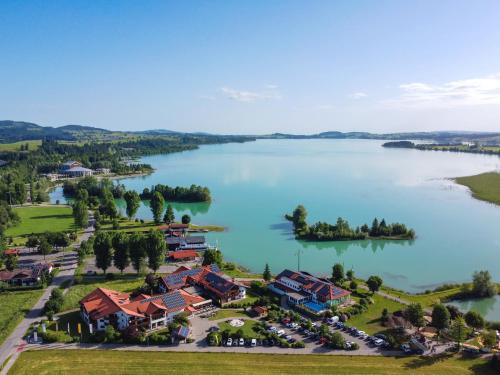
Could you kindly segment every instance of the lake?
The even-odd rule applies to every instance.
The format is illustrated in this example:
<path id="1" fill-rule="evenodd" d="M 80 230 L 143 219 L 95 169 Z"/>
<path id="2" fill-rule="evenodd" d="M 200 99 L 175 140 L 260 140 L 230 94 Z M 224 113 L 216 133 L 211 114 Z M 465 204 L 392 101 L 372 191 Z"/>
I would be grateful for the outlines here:
<path id="1" fill-rule="evenodd" d="M 160 183 L 172 186 L 196 184 L 209 186 L 214 200 L 209 204 L 173 204 L 177 217 L 185 213 L 192 215 L 192 223 L 222 225 L 229 229 L 223 233 L 209 233 L 211 243 L 218 243 L 226 260 L 237 262 L 255 272 L 262 272 L 267 261 L 275 274 L 287 267 L 293 269 L 299 268 L 318 274 L 329 275 L 333 264 L 339 262 L 347 269 L 353 268 L 357 276 L 364 278 L 372 274 L 380 275 L 388 285 L 411 292 L 420 292 L 447 282 L 470 281 L 474 270 L 489 270 L 496 281 L 500 279 L 500 207 L 473 199 L 467 189 L 452 182 L 449 178 L 480 173 L 500 168 L 500 158 L 495 156 L 400 149 L 381 148 L 382 141 L 364 140 L 261 140 L 254 142 L 203 146 L 197 150 L 173 154 L 144 157 L 142 161 L 150 164 L 157 170 L 148 176 L 120 180 L 129 189 L 139 190 Z M 348 220 L 351 225 L 371 224 L 374 217 L 385 218 L 387 222 L 402 222 L 415 229 L 418 237 L 413 241 L 371 241 L 306 243 L 294 239 L 291 226 L 282 216 L 291 211 L 299 204 L 303 204 L 309 212 L 309 223 L 320 220 L 333 223 L 340 216 Z M 152 217 L 148 207 L 143 204 L 137 217 L 148 219 Z M 52 201 L 61 197 L 59 188 L 52 195 Z"/>

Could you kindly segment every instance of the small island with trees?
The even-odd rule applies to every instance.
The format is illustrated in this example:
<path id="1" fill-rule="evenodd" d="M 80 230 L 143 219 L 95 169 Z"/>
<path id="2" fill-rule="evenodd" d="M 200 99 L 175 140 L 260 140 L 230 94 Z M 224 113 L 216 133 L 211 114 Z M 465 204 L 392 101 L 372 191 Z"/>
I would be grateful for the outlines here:
<path id="1" fill-rule="evenodd" d="M 387 224 L 384 218 L 380 221 L 375 217 L 370 228 L 367 224 L 353 228 L 349 225 L 348 221 L 340 217 L 337 220 L 336 224 L 331 224 L 324 222 L 318 222 L 312 225 L 308 225 L 306 220 L 307 216 L 307 212 L 304 206 L 300 205 L 293 211 L 292 215 L 286 214 L 285 218 L 292 222 L 295 234 L 297 239 L 312 241 L 343 241 L 373 239 L 396 240 L 406 240 L 415 238 L 415 231 L 404 224 L 396 223 Z"/>

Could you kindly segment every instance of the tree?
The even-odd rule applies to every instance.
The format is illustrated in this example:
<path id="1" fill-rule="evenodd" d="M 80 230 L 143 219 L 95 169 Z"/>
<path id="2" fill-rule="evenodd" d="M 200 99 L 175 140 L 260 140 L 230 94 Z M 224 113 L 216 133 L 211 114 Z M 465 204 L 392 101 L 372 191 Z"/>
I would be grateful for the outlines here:
<path id="1" fill-rule="evenodd" d="M 31 250 L 32 249 L 36 248 L 39 244 L 39 238 L 33 234 L 29 236 L 26 242 L 25 246 Z"/>
<path id="2" fill-rule="evenodd" d="M 168 204 L 167 207 L 163 220 L 166 224 L 170 224 L 175 222 L 175 217 L 173 208 L 171 204 Z"/>
<path id="3" fill-rule="evenodd" d="M 349 288 L 353 291 L 355 291 L 358 287 L 358 283 L 354 280 L 353 279 L 350 283 Z"/>
<path id="4" fill-rule="evenodd" d="M 466 339 L 467 335 L 467 327 L 466 327 L 464 319 L 460 317 L 459 317 L 453 321 L 451 325 L 450 334 L 453 340 L 457 343 L 458 349 L 460 349 L 461 343 Z"/>
<path id="5" fill-rule="evenodd" d="M 99 210 L 103 215 L 107 216 L 111 219 L 113 219 L 117 217 L 118 213 L 116 207 L 114 198 L 110 190 L 108 189 L 104 189 L 103 191 L 103 195 L 101 205 L 99 208 Z"/>
<path id="6" fill-rule="evenodd" d="M 94 250 L 96 267 L 103 270 L 105 275 L 107 268 L 111 267 L 113 257 L 112 248 L 112 244 L 110 236 L 107 232 L 98 232 L 95 238 L 93 246 Z"/>
<path id="7" fill-rule="evenodd" d="M 440 334 L 442 330 L 448 328 L 450 324 L 450 313 L 446 306 L 442 304 L 438 304 L 433 307 L 432 314 L 432 326 L 434 326 L 438 331 L 438 335 Z"/>
<path id="8" fill-rule="evenodd" d="M 50 244 L 45 236 L 42 236 L 40 239 L 38 247 L 38 251 L 44 256 L 44 261 L 46 256 L 47 255 L 51 253 L 53 249 L 51 244 Z"/>
<path id="9" fill-rule="evenodd" d="M 268 263 L 266 263 L 265 268 L 263 274 L 263 279 L 268 282 L 270 281 L 272 277 L 270 269 Z"/>
<path id="10" fill-rule="evenodd" d="M 182 216 L 181 221 L 184 224 L 189 224 L 191 221 L 191 217 L 188 215 L 186 214 Z"/>
<path id="11" fill-rule="evenodd" d="M 159 224 L 161 221 L 161 213 L 163 212 L 164 200 L 163 196 L 158 192 L 156 190 L 153 195 L 150 201 L 150 205 L 153 216 L 153 218 L 156 224 Z"/>
<path id="12" fill-rule="evenodd" d="M 221 266 L 222 268 L 223 258 L 221 251 L 216 249 L 209 249 L 204 252 L 204 255 L 202 265 L 204 266 L 213 264 L 217 264 L 220 268 Z"/>
<path id="13" fill-rule="evenodd" d="M 291 215 L 285 215 L 285 218 L 293 223 L 294 229 L 295 234 L 299 235 L 303 235 L 307 233 L 308 229 L 308 226 L 306 221 L 307 217 L 307 212 L 304 206 L 302 205 L 298 205 Z"/>
<path id="14" fill-rule="evenodd" d="M 384 308 L 381 315 L 381 320 L 383 323 L 387 322 L 387 321 L 389 317 L 389 313 L 387 308 Z"/>
<path id="15" fill-rule="evenodd" d="M 126 191 L 123 197 L 126 203 L 126 212 L 129 219 L 132 219 L 135 215 L 136 214 L 141 202 L 140 198 L 137 192 L 133 191 Z"/>
<path id="16" fill-rule="evenodd" d="M 484 327 L 485 326 L 485 322 L 483 317 L 478 313 L 474 311 L 468 311 L 464 316 L 465 321 L 469 327 L 475 328 L 476 329 L 480 329 Z"/>
<path id="17" fill-rule="evenodd" d="M 354 271 L 351 269 L 346 271 L 346 276 L 347 280 L 352 281 L 354 278 Z"/>
<path id="18" fill-rule="evenodd" d="M 342 265 L 343 264 L 336 263 L 332 268 L 332 282 L 334 282 L 336 284 L 341 284 L 345 277 L 344 274 L 344 269 Z"/>
<path id="19" fill-rule="evenodd" d="M 158 230 L 150 230 L 146 237 L 146 251 L 148 258 L 148 264 L 149 268 L 156 272 L 164 262 L 166 245 L 162 232 Z"/>
<path id="20" fill-rule="evenodd" d="M 18 264 L 18 257 L 15 255 L 14 255 L 10 254 L 12 255 L 7 255 L 4 260 L 5 268 L 6 266 L 7 270 L 12 271 L 17 268 Z"/>
<path id="21" fill-rule="evenodd" d="M 370 236 L 375 237 L 379 235 L 379 223 L 377 218 L 375 218 L 372 223 L 372 225 L 369 234 Z"/>
<path id="22" fill-rule="evenodd" d="M 129 244 L 129 238 L 127 234 L 123 232 L 117 232 L 112 239 L 112 244 L 114 251 L 113 257 L 114 265 L 122 274 L 124 269 L 130 265 Z"/>
<path id="23" fill-rule="evenodd" d="M 129 238 L 129 250 L 131 262 L 134 269 L 139 273 L 144 262 L 146 256 L 145 245 L 145 240 L 144 236 L 140 233 L 133 233 Z"/>
<path id="24" fill-rule="evenodd" d="M 405 310 L 405 315 L 408 321 L 414 326 L 418 328 L 422 327 L 425 323 L 424 318 L 424 314 L 423 309 L 420 303 L 411 303 Z"/>
<path id="25" fill-rule="evenodd" d="M 367 285 L 372 294 L 379 290 L 383 283 L 383 280 L 378 276 L 370 276 L 366 282 Z"/>
<path id="26" fill-rule="evenodd" d="M 496 346 L 497 342 L 496 336 L 497 336 L 495 331 L 494 330 L 490 330 L 485 332 L 482 334 L 482 341 L 484 346 L 487 347 L 491 348 Z"/>
<path id="27" fill-rule="evenodd" d="M 489 271 L 476 271 L 473 275 L 472 292 L 475 297 L 491 297 L 497 294 L 497 288 L 495 284 L 492 280 Z"/>

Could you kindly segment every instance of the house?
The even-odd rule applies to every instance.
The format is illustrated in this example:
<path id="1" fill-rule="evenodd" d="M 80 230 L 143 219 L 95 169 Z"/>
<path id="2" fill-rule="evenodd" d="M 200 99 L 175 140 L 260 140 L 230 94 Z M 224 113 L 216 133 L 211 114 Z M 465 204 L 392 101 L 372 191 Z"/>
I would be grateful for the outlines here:
<path id="1" fill-rule="evenodd" d="M 40 284 L 42 281 L 44 274 L 49 274 L 53 268 L 51 264 L 35 264 L 34 266 L 17 269 L 10 271 L 6 270 L 4 271 L 0 271 L 0 281 L 8 284 L 12 286 L 34 286 Z"/>
<path id="2" fill-rule="evenodd" d="M 320 314 L 332 306 L 341 304 L 349 300 L 351 292 L 336 286 L 327 279 L 316 277 L 304 271 L 293 271 L 286 269 L 276 276 L 275 281 L 267 287 L 275 293 L 286 298 L 287 303 L 293 306 L 299 306 L 314 314 Z"/>
<path id="3" fill-rule="evenodd" d="M 196 259 L 197 255 L 196 251 L 192 250 L 180 250 L 178 251 L 172 251 L 168 253 L 168 259 L 173 262 L 182 261 L 192 261 Z"/>
<path id="4" fill-rule="evenodd" d="M 139 327 L 149 330 L 153 330 L 167 326 L 173 320 L 176 315 L 183 313 L 191 314 L 201 307 L 212 303 L 199 296 L 194 296 L 182 290 L 176 290 L 156 296 L 150 296 L 143 293 L 133 298 L 130 293 L 119 292 L 102 288 L 97 288 L 80 301 L 80 314 L 85 323 L 92 326 L 97 331 L 102 331 L 110 324 L 119 330 L 124 330 L 132 326 Z"/>
<path id="5" fill-rule="evenodd" d="M 220 305 L 233 301 L 245 298 L 246 294 L 246 288 L 225 277 L 217 265 L 213 264 L 212 265 L 203 267 L 191 268 L 183 266 L 174 272 L 159 279 L 159 288 L 164 292 L 171 290 L 181 289 L 193 286 L 201 287 L 205 296 L 215 301 Z"/>
<path id="6" fill-rule="evenodd" d="M 170 251 L 183 250 L 206 250 L 208 247 L 204 236 L 192 236 L 180 237 L 175 236 L 171 237 L 166 237 L 165 241 L 166 241 L 167 246 Z"/>
<path id="7" fill-rule="evenodd" d="M 95 170 L 97 174 L 110 174 L 111 172 L 112 171 L 108 168 L 98 168 Z"/>
<path id="8" fill-rule="evenodd" d="M 253 316 L 259 318 L 267 316 L 268 312 L 268 311 L 267 307 L 263 306 L 255 306 L 251 309 L 250 310 L 249 314 Z"/>

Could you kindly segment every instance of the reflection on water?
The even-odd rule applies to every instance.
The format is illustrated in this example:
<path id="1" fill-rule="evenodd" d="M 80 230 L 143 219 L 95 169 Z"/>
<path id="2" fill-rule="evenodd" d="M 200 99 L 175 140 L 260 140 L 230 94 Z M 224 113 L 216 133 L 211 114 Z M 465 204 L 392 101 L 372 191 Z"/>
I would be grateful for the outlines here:
<path id="1" fill-rule="evenodd" d="M 500 297 L 499 295 L 489 298 L 474 299 L 468 300 L 460 300 L 452 301 L 448 303 L 457 307 L 464 312 L 471 311 L 475 311 L 479 313 L 488 320 L 493 321 L 500 321 Z"/>

